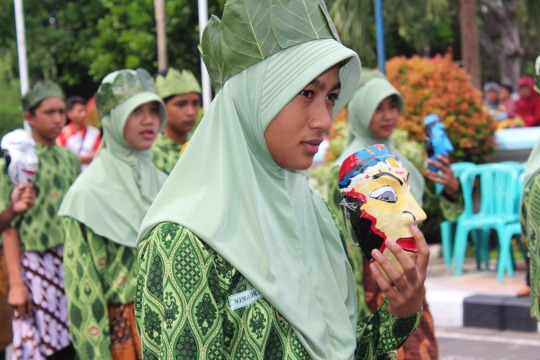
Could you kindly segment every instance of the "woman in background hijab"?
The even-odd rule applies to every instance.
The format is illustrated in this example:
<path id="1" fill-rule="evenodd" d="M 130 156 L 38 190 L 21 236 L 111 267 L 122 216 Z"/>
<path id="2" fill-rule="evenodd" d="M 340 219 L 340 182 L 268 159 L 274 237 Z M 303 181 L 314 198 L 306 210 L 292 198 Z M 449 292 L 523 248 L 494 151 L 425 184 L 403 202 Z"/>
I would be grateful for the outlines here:
<path id="1" fill-rule="evenodd" d="M 146 212 L 166 179 L 166 175 L 155 167 L 151 158 L 151 146 L 167 121 L 165 105 L 155 90 L 152 78 L 144 69 L 116 71 L 105 77 L 96 95 L 96 101 L 104 129 L 104 135 L 102 147 L 93 161 L 67 192 L 58 215 L 65 217 L 64 222 L 66 236 L 64 257 L 66 292 L 69 312 L 70 330 L 79 360 L 97 359 L 134 360 L 142 358 L 140 340 L 137 334 L 133 311 L 138 271 L 136 249 L 137 234 Z"/>
<path id="2" fill-rule="evenodd" d="M 522 77 L 518 83 L 518 89 L 520 97 L 516 104 L 517 112 L 523 120 L 526 127 L 531 127 L 540 125 L 540 95 L 537 94 L 534 89 L 534 80 L 530 77 Z"/>

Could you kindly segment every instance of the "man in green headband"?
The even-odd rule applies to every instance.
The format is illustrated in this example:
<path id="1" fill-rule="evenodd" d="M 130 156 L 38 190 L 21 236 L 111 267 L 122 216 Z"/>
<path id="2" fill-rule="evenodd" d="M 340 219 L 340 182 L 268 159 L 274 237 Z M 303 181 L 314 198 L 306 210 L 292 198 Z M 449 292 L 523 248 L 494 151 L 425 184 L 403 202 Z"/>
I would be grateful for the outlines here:
<path id="1" fill-rule="evenodd" d="M 73 358 L 74 353 L 69 332 L 64 286 L 64 275 L 62 259 L 63 253 L 64 234 L 61 218 L 56 215 L 65 194 L 80 172 L 80 163 L 76 155 L 69 151 L 56 145 L 56 140 L 65 124 L 65 113 L 64 94 L 58 85 L 50 81 L 38 81 L 22 99 L 24 116 L 31 128 L 39 163 L 39 167 L 33 180 L 36 195 L 34 207 L 17 217 L 3 233 L 4 246 L 9 276 L 10 287 L 8 301 L 15 309 L 13 319 L 13 345 L 14 359 L 34 359 L 43 358 L 54 359 Z M 6 172 L 6 162 L 2 159 L 0 163 L 0 210 L 9 206 L 11 192 L 14 186 Z"/>
<path id="2" fill-rule="evenodd" d="M 185 69 L 181 71 L 173 67 L 159 73 L 156 78 L 156 89 L 159 95 L 166 103 L 168 115 L 168 120 L 163 132 L 158 137 L 152 149 L 153 153 L 152 160 L 159 169 L 169 174 L 175 165 L 184 147 L 187 145 L 189 132 L 192 131 L 196 123 L 201 105 L 201 88 L 195 76 L 189 71 Z"/>

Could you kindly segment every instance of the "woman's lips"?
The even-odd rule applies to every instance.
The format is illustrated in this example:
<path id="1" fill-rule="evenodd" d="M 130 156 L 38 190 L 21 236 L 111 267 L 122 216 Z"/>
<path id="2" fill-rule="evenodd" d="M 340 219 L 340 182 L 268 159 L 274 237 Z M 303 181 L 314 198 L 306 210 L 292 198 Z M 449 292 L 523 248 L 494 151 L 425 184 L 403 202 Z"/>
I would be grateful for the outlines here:
<path id="1" fill-rule="evenodd" d="M 390 131 L 394 129 L 394 125 L 389 124 L 391 125 L 386 125 L 382 126 L 382 129 L 386 131 Z"/>
<path id="2" fill-rule="evenodd" d="M 155 136 L 155 135 L 154 131 L 148 130 L 146 130 L 141 132 L 142 137 L 146 140 L 153 140 Z"/>
<path id="3" fill-rule="evenodd" d="M 303 147 L 307 150 L 308 153 L 315 154 L 318 152 L 320 143 L 324 140 L 310 140 L 301 143 Z"/>

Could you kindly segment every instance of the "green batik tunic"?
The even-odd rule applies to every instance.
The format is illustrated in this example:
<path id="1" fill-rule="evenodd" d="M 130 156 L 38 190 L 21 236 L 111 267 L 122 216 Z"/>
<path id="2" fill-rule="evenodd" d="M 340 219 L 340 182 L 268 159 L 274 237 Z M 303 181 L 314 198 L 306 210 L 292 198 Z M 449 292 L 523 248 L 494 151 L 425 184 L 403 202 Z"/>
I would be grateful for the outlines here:
<path id="1" fill-rule="evenodd" d="M 444 197 L 438 194 L 434 194 L 427 186 L 424 191 L 423 202 L 423 209 L 426 213 L 429 220 L 429 224 L 437 224 L 437 227 L 443 220 L 455 221 L 463 211 L 463 200 L 462 195 L 454 202 L 448 200 Z M 359 315 L 366 316 L 370 314 L 365 298 L 363 280 L 363 265 L 364 257 L 360 248 L 352 244 L 349 236 L 345 236 L 347 239 L 347 247 L 352 268 L 354 273 L 356 284 L 358 300 L 358 309 Z M 332 167 L 329 178 L 328 202 L 331 209 L 337 216 L 340 228 L 347 231 L 343 220 L 342 211 L 339 205 L 342 200 L 342 196 L 338 184 L 339 167 Z M 420 229 L 425 230 L 423 223 Z"/>
<path id="2" fill-rule="evenodd" d="M 39 161 L 39 167 L 33 182 L 36 195 L 35 205 L 30 209 L 16 218 L 12 225 L 19 230 L 19 234 L 21 246 L 21 251 L 36 251 L 41 252 L 63 244 L 64 240 L 64 231 L 61 218 L 56 215 L 65 194 L 80 172 L 80 163 L 76 155 L 70 151 L 55 145 L 51 147 L 36 143 L 36 150 Z M 5 161 L 1 158 L 0 163 L 0 208 L 5 209 L 9 203 L 11 193 L 14 187 L 6 172 Z"/>
<path id="3" fill-rule="evenodd" d="M 235 310 L 231 309 L 228 297 L 252 288 L 251 284 L 230 264 L 187 229 L 174 223 L 161 223 L 140 242 L 138 256 L 140 265 L 135 306 L 135 315 L 143 346 L 143 358 L 147 360 L 156 359 L 261 359 L 309 359 L 308 355 L 298 339 L 290 324 L 263 298 Z M 356 359 L 389 359 L 391 355 L 417 327 L 421 313 L 405 319 L 394 318 L 387 310 L 385 301 L 375 314 L 358 322 Z"/>
<path id="4" fill-rule="evenodd" d="M 180 152 L 183 144 L 178 144 L 171 140 L 167 138 L 162 134 L 160 133 L 152 147 L 152 160 L 157 168 L 169 175 L 176 164 L 180 156 Z"/>
<path id="5" fill-rule="evenodd" d="M 531 303 L 530 312 L 531 316 L 540 321 L 540 244 L 539 240 L 540 234 L 540 177 L 536 174 L 529 188 L 524 191 L 520 217 L 522 229 L 522 233 L 527 243 L 527 247 L 530 258 L 529 272 L 530 278 L 530 290 L 531 288 L 530 299 Z"/>
<path id="6" fill-rule="evenodd" d="M 134 302 L 138 271 L 136 249 L 120 245 L 97 235 L 91 230 L 76 220 L 66 217 L 64 223 L 66 234 L 64 253 L 65 289 L 68 305 L 68 314 L 73 344 L 81 360 L 104 360 L 111 359 L 110 348 L 110 328 L 107 307 L 113 304 L 126 304 Z"/>

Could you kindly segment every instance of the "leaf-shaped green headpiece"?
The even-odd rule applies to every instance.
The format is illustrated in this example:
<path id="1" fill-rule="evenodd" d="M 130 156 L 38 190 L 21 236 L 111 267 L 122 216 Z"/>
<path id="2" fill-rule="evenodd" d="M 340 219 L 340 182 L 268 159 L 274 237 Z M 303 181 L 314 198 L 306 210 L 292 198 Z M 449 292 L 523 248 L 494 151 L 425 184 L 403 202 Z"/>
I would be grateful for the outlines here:
<path id="1" fill-rule="evenodd" d="M 37 82 L 27 93 L 22 99 L 22 103 L 23 111 L 27 111 L 32 108 L 37 104 L 47 98 L 53 97 L 57 97 L 65 99 L 65 95 L 59 85 L 49 80 Z"/>
<path id="2" fill-rule="evenodd" d="M 156 89 L 160 97 L 164 99 L 174 95 L 181 95 L 191 93 L 196 93 L 201 94 L 201 88 L 193 73 L 188 70 L 184 70 L 180 71 L 174 68 L 169 68 L 165 77 L 160 74 L 157 75 L 155 83 Z"/>
<path id="3" fill-rule="evenodd" d="M 535 83 L 534 87 L 536 92 L 539 93 L 540 93 L 540 56 L 536 59 L 535 68 Z"/>
<path id="4" fill-rule="evenodd" d="M 340 39 L 323 0 L 227 0 L 223 15 L 222 20 L 213 15 L 204 31 L 200 48 L 202 56 L 210 76 L 215 92 L 219 90 L 228 79 L 250 66 L 280 51 L 295 45 L 313 40 L 324 39 Z"/>
<path id="5" fill-rule="evenodd" d="M 114 107 L 136 94 L 147 91 L 156 93 L 156 91 L 153 80 L 149 73 L 144 69 L 139 69 L 135 70 L 120 70 L 107 75 L 103 80 L 95 96 L 98 112 L 101 118 L 109 113 Z"/>

